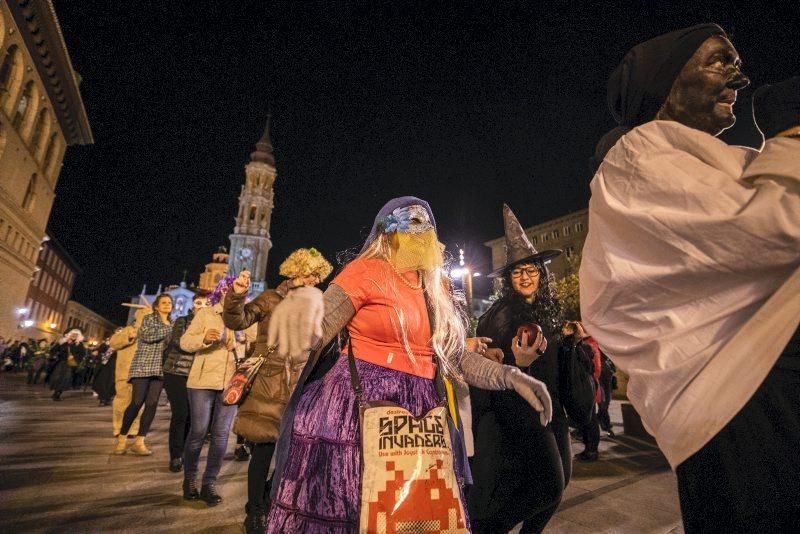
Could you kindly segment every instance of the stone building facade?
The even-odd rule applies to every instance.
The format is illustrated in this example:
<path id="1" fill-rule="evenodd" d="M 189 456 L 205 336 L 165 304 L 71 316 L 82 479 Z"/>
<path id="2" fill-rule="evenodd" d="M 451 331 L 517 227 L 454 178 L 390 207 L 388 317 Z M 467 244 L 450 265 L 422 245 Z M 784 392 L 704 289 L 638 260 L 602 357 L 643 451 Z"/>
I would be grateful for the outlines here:
<path id="1" fill-rule="evenodd" d="M 226 247 L 222 246 L 213 254 L 211 263 L 206 264 L 204 272 L 200 274 L 198 288 L 204 291 L 212 291 L 220 280 L 227 275 L 228 268 L 229 256 Z"/>
<path id="2" fill-rule="evenodd" d="M 45 338 L 51 341 L 58 339 L 65 330 L 67 305 L 71 297 L 76 278 L 81 272 L 79 267 L 52 235 L 48 235 L 45 239 L 37 263 L 37 269 L 30 285 L 24 307 L 18 315 L 18 319 L 21 325 L 20 336 L 38 339 Z"/>
<path id="3" fill-rule="evenodd" d="M 0 293 L 0 335 L 13 338 L 19 334 L 16 310 L 24 306 L 29 286 L 34 274 L 54 198 L 54 192 L 67 146 L 93 143 L 93 138 L 79 90 L 79 76 L 73 69 L 51 0 L 8 0 L 0 3 L 0 279 L 4 288 Z"/>
<path id="4" fill-rule="evenodd" d="M 67 303 L 65 315 L 65 326 L 64 330 L 69 330 L 73 328 L 79 328 L 83 333 L 86 340 L 90 345 L 94 344 L 101 343 L 112 335 L 117 327 L 114 324 L 90 309 L 75 301 L 71 300 Z"/>
<path id="5" fill-rule="evenodd" d="M 251 270 L 252 292 L 257 293 L 266 289 L 266 272 L 269 252 L 272 246 L 270 235 L 270 226 L 273 207 L 273 185 L 276 178 L 276 171 L 273 151 L 269 135 L 269 118 L 263 135 L 256 145 L 256 150 L 251 153 L 251 160 L 245 167 L 246 179 L 239 198 L 239 205 L 234 232 L 230 236 L 229 273 L 237 274 L 244 269 Z"/>

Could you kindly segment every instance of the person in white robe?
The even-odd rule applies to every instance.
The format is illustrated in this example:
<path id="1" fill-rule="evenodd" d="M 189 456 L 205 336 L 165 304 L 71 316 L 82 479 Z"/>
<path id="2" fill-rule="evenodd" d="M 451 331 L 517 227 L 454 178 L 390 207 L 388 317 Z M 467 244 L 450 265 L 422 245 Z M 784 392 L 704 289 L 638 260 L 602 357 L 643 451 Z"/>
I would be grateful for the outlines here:
<path id="1" fill-rule="evenodd" d="M 749 82 L 741 72 L 739 56 L 718 25 L 701 25 L 670 33 L 634 47 L 614 73 L 609 84 L 609 104 L 621 127 L 599 143 L 596 161 L 602 161 L 592 181 L 588 232 L 580 268 L 582 316 L 586 327 L 617 366 L 630 376 L 627 395 L 678 476 L 680 499 L 686 532 L 780 532 L 800 528 L 800 409 L 800 205 L 800 78 L 792 79 L 762 93 L 763 112 L 759 122 L 770 126 L 762 151 L 728 145 L 715 136 L 735 122 L 732 109 L 738 93 Z"/>

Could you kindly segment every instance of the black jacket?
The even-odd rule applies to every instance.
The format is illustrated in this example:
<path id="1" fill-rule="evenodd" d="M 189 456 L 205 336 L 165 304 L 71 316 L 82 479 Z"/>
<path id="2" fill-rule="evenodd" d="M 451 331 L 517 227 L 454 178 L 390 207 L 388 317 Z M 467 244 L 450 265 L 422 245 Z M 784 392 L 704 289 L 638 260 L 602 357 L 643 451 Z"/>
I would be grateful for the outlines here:
<path id="1" fill-rule="evenodd" d="M 166 356 L 163 366 L 163 372 L 170 374 L 188 377 L 190 371 L 196 354 L 184 351 L 180 347 L 180 339 L 191 323 L 194 317 L 194 313 L 189 313 L 188 315 L 177 318 L 173 324 L 173 328 L 171 338 L 168 346 L 165 352 Z"/>

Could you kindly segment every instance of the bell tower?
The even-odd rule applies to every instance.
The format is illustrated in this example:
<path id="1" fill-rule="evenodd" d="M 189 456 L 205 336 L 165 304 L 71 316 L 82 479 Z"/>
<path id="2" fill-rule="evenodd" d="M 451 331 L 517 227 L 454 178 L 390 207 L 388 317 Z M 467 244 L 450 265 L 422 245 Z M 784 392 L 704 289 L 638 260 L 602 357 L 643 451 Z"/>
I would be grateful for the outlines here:
<path id="1" fill-rule="evenodd" d="M 265 281 L 269 249 L 271 249 L 270 228 L 273 205 L 273 186 L 276 176 L 276 171 L 272 146 L 269 135 L 270 116 L 268 116 L 265 130 L 261 138 L 256 144 L 256 149 L 251 154 L 251 160 L 245 167 L 246 178 L 239 197 L 239 206 L 233 233 L 230 236 L 229 274 L 237 274 L 244 269 L 251 270 L 252 291 L 256 293 L 262 291 L 267 287 Z"/>

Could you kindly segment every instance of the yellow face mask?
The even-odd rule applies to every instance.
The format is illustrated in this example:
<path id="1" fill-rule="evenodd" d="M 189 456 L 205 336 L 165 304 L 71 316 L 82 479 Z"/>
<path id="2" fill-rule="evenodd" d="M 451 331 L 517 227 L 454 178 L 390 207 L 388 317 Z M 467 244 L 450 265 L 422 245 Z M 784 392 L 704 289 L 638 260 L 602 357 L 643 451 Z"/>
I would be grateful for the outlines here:
<path id="1" fill-rule="evenodd" d="M 443 266 L 443 245 L 438 242 L 435 230 L 431 229 L 420 233 L 413 233 L 397 232 L 392 234 L 391 239 L 392 248 L 390 262 L 400 272 L 419 270 L 431 270 Z"/>

